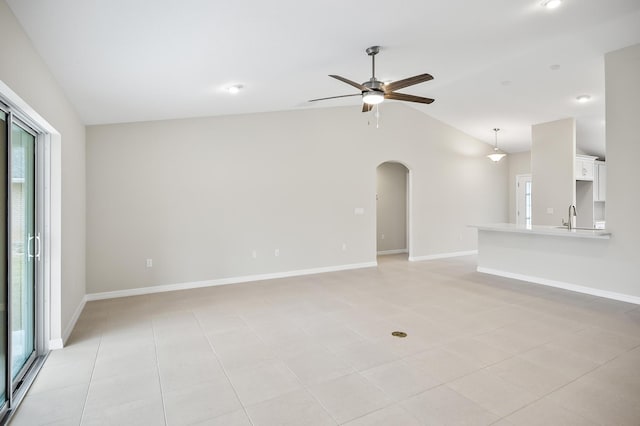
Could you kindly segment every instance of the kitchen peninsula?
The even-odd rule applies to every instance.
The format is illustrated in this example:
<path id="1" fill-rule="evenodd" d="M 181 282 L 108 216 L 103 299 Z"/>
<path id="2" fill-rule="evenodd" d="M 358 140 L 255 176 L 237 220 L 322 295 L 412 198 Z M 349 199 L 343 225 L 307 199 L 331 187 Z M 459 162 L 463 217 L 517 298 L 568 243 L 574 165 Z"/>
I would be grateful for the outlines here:
<path id="1" fill-rule="evenodd" d="M 592 278 L 605 282 L 611 279 L 598 267 L 599 261 L 608 252 L 612 235 L 606 230 L 569 229 L 565 227 L 547 226 L 527 226 L 504 223 L 471 226 L 478 229 L 478 250 L 477 271 L 565 289 L 598 296 L 638 303 L 640 297 L 630 301 L 629 296 L 597 288 L 583 286 L 581 277 L 588 273 Z"/>

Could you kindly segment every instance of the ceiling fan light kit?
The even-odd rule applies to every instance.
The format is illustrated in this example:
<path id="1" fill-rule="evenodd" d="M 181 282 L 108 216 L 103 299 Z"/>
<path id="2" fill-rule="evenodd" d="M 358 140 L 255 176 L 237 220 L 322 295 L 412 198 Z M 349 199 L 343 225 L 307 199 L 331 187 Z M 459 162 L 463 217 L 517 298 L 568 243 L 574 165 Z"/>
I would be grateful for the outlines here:
<path id="1" fill-rule="evenodd" d="M 373 91 L 369 92 L 367 92 L 362 95 L 362 99 L 364 103 L 366 103 L 370 105 L 374 105 L 382 103 L 384 99 L 384 94 L 379 92 Z"/>
<path id="2" fill-rule="evenodd" d="M 308 102 L 311 102 L 355 96 L 361 96 L 363 103 L 362 112 L 367 112 L 372 110 L 373 106 L 381 103 L 386 99 L 405 101 L 426 104 L 434 103 L 434 99 L 412 95 L 395 92 L 397 90 L 434 79 L 430 74 L 422 74 L 393 82 L 382 82 L 375 77 L 375 57 L 380 51 L 380 46 L 372 46 L 366 49 L 366 53 L 372 58 L 372 77 L 367 81 L 361 84 L 337 75 L 329 75 L 332 77 L 360 90 L 360 94 L 342 95 L 324 98 L 313 99 Z"/>

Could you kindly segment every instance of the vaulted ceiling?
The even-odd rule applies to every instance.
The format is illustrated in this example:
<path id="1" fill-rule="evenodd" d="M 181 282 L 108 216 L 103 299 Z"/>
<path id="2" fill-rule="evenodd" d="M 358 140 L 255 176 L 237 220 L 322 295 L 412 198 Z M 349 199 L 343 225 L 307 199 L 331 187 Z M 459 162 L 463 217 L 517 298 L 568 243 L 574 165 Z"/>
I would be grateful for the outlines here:
<path id="1" fill-rule="evenodd" d="M 394 3 L 375 0 L 330 0 L 311 2 L 291 0 L 256 1 L 180 0 L 6 0 L 12 10 L 86 124 L 96 124 L 353 105 L 360 109 L 359 97 L 309 104 L 307 99 L 353 93 L 357 90 L 327 76 L 335 73 L 361 83 L 370 77 L 370 61 L 364 49 L 377 44 L 383 48 L 376 60 L 377 76 L 382 80 L 396 80 L 428 71 L 436 79 L 401 91 L 437 99 L 432 105 L 411 105 L 488 143 L 493 143 L 493 127 L 500 127 L 499 146 L 512 153 L 530 148 L 530 125 L 567 117 L 577 118 L 579 148 L 588 153 L 604 156 L 604 53 L 640 42 L 640 0 L 565 0 L 554 11 L 543 7 L 540 0 L 406 0 Z M 236 96 L 224 90 L 235 83 L 244 87 Z M 583 94 L 591 95 L 590 102 L 578 103 L 576 97 Z"/>

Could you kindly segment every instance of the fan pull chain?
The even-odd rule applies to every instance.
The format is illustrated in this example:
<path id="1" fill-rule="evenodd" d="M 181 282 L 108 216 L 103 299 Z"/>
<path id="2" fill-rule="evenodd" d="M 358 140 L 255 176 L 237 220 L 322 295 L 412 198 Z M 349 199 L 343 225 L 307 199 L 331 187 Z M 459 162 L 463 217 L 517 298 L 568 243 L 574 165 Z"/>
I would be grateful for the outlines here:
<path id="1" fill-rule="evenodd" d="M 375 111 L 376 123 L 376 128 L 379 128 L 379 119 L 380 115 L 379 110 L 379 104 L 377 104 L 375 105 L 376 113 Z"/>

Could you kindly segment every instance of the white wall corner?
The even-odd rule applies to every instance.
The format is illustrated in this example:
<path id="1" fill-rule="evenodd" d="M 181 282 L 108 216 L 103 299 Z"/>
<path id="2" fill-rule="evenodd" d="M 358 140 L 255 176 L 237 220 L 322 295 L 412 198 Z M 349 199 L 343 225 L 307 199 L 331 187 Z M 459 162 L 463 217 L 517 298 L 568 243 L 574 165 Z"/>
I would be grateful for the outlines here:
<path id="1" fill-rule="evenodd" d="M 55 339 L 49 340 L 49 349 L 52 350 L 57 349 L 61 349 L 67 342 L 70 336 L 73 331 L 78 320 L 83 311 L 87 301 L 88 301 L 88 297 L 85 295 L 80 302 L 74 312 L 69 322 L 64 330 L 62 334 L 62 338 Z"/>
<path id="2" fill-rule="evenodd" d="M 45 209 L 45 232 L 46 242 L 49 254 L 48 261 L 48 280 L 45 284 L 49 297 L 49 304 L 48 308 L 49 322 L 48 328 L 49 336 L 49 349 L 58 349 L 62 347 L 65 339 L 63 334 L 62 325 L 62 215 L 62 143 L 60 134 L 51 132 L 47 136 L 50 142 L 46 145 L 48 160 L 45 170 L 49 187 Z"/>

